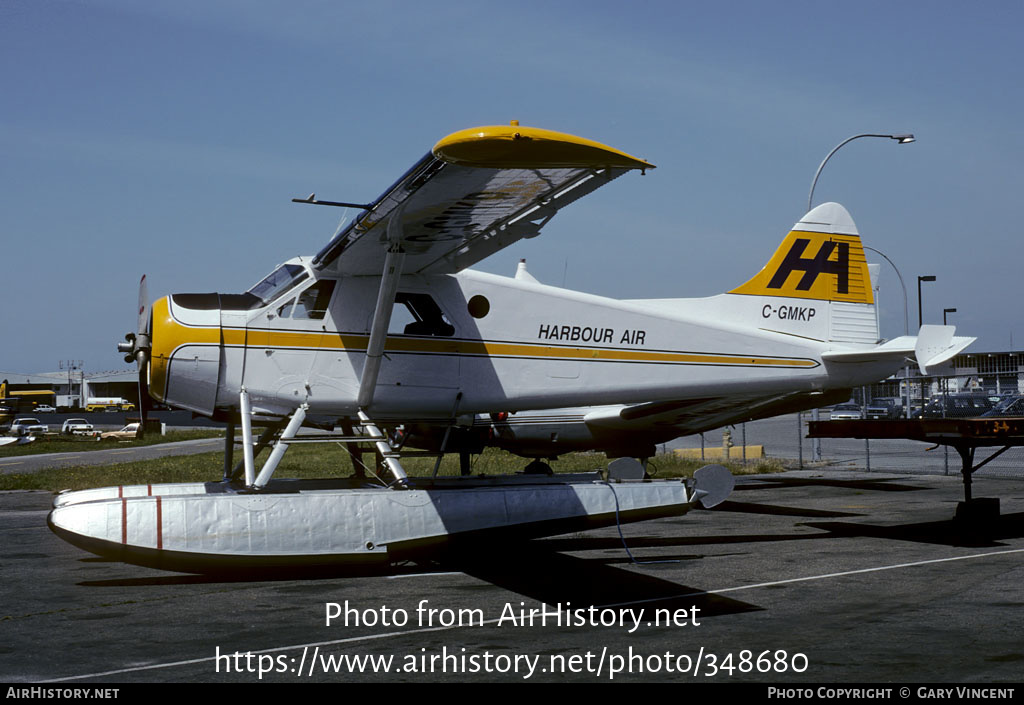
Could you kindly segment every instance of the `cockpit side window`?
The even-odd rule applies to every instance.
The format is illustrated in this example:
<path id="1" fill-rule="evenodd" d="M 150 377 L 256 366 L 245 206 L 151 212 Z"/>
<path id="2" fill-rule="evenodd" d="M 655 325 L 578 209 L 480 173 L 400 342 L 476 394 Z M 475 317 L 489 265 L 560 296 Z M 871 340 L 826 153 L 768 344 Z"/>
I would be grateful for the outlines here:
<path id="1" fill-rule="evenodd" d="M 455 329 L 441 309 L 430 295 L 422 293 L 398 292 L 395 299 L 395 305 L 389 332 L 423 336 L 450 337 L 454 335 Z"/>
<path id="2" fill-rule="evenodd" d="M 308 273 L 302 265 L 292 264 L 284 264 L 266 277 L 247 292 L 259 298 L 264 305 L 273 301 L 292 287 L 308 277 Z"/>
<path id="3" fill-rule="evenodd" d="M 335 280 L 325 279 L 317 282 L 306 289 L 296 297 L 292 298 L 278 308 L 277 313 L 279 317 L 310 320 L 322 320 L 325 316 L 336 284 Z"/>
<path id="4" fill-rule="evenodd" d="M 320 320 L 324 319 L 337 281 L 330 279 L 322 279 L 299 295 L 293 318 Z"/>
<path id="5" fill-rule="evenodd" d="M 292 298 L 277 308 L 277 315 L 282 318 L 288 318 L 292 317 L 295 307 L 296 299 Z"/>

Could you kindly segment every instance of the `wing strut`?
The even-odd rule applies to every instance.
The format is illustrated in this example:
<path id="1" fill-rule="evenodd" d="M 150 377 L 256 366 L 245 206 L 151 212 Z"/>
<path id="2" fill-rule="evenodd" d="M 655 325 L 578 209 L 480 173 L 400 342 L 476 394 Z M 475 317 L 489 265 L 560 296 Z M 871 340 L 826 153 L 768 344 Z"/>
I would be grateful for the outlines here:
<path id="1" fill-rule="evenodd" d="M 357 399 L 357 405 L 360 410 L 368 410 L 373 398 L 382 358 L 398 285 L 401 275 L 405 254 L 400 244 L 402 211 L 405 209 L 400 206 L 392 216 L 387 229 L 388 239 L 390 243 L 386 256 L 373 318 L 368 346 Z"/>
<path id="2" fill-rule="evenodd" d="M 404 209 L 404 204 L 393 213 L 387 227 L 387 234 L 389 243 L 374 312 L 369 341 L 357 399 L 358 415 L 365 432 L 371 436 L 383 460 L 400 485 L 408 477 L 385 437 L 367 413 L 372 402 L 381 365 L 389 326 L 405 255 L 400 243 L 401 237 L 401 222 Z"/>

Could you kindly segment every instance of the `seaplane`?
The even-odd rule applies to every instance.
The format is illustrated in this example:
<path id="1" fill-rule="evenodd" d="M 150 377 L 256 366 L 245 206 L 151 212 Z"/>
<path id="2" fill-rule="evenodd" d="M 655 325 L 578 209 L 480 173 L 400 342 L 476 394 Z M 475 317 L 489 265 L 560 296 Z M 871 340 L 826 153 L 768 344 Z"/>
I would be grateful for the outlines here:
<path id="1" fill-rule="evenodd" d="M 803 215 L 762 270 L 726 294 L 696 299 L 618 300 L 543 284 L 528 276 L 504 277 L 469 269 L 487 256 L 539 233 L 560 209 L 627 173 L 652 171 L 655 165 L 595 141 L 514 123 L 474 128 L 445 137 L 370 204 L 293 198 L 307 204 L 355 208 L 360 212 L 315 255 L 291 258 L 242 294 L 173 294 L 149 303 L 143 276 L 137 325 L 118 349 L 138 365 L 141 386 L 157 401 L 227 423 L 222 482 L 110 487 L 59 493 L 47 523 L 68 542 L 103 557 L 163 569 L 194 572 L 257 568 L 382 566 L 463 538 L 534 537 L 682 513 L 697 505 L 712 506 L 728 497 L 734 480 L 721 465 L 702 468 L 691 482 L 646 478 L 641 461 L 658 437 L 845 400 L 851 388 L 876 381 L 913 361 L 925 372 L 949 360 L 974 339 L 955 336 L 953 326 L 923 326 L 918 335 L 881 341 L 872 278 L 856 227 L 844 207 L 828 202 Z M 406 448 L 396 429 L 440 452 L 467 452 L 457 437 L 477 419 L 546 414 L 559 419 L 562 442 L 522 454 L 546 456 L 584 447 L 621 457 L 595 473 L 410 477 L 401 463 Z M 364 474 L 321 480 L 273 479 L 288 446 L 312 439 L 374 448 L 376 463 Z M 338 433 L 304 434 L 303 427 L 325 418 Z M 233 462 L 235 426 L 241 426 L 241 461 Z"/>

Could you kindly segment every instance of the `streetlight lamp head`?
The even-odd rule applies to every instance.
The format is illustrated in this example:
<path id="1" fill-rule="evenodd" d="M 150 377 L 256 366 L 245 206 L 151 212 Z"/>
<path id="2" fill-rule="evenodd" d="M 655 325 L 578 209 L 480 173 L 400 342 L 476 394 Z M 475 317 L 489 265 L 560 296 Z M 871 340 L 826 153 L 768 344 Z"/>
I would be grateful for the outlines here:
<path id="1" fill-rule="evenodd" d="M 919 281 L 924 282 L 932 282 L 936 281 L 936 276 L 931 275 L 918 276 Z"/>
<path id="2" fill-rule="evenodd" d="M 865 137 L 878 138 L 889 138 L 895 140 L 900 144 L 910 143 L 915 141 L 914 135 L 909 133 L 896 135 L 888 134 L 884 134 L 865 133 L 851 136 L 839 144 L 831 150 L 819 166 L 812 182 L 807 204 L 807 211 L 812 210 L 813 197 L 815 186 L 822 170 L 833 154 L 846 144 L 856 139 Z"/>

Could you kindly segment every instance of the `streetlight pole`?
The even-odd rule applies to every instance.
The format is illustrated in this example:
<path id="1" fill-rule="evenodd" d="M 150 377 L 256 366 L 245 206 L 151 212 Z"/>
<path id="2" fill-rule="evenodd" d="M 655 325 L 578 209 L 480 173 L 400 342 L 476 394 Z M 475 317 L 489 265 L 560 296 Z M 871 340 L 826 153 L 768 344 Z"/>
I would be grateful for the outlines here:
<path id="1" fill-rule="evenodd" d="M 908 298 L 905 284 L 900 271 L 888 256 L 879 250 L 871 247 L 862 245 L 864 249 L 869 250 L 876 253 L 885 259 L 893 268 L 896 273 L 900 283 L 903 297 L 904 307 L 904 319 L 905 329 L 904 334 L 909 336 Z M 910 418 L 910 403 L 911 405 L 909 374 L 909 366 L 904 365 L 903 388 L 901 395 L 904 406 L 904 418 Z"/>
<path id="2" fill-rule="evenodd" d="M 884 258 L 893 268 L 896 273 L 900 283 L 904 302 L 904 311 L 905 335 L 909 335 L 908 300 L 905 283 L 899 270 L 889 257 L 879 250 L 862 244 L 863 249 L 874 252 Z"/>
<path id="3" fill-rule="evenodd" d="M 947 405 L 946 399 L 949 393 L 948 377 L 942 377 L 943 405 L 943 415 L 945 418 L 946 403 Z M 944 444 L 944 464 L 945 462 L 944 472 L 947 476 L 949 474 L 948 461 L 948 452 L 949 446 Z M 943 326 L 947 325 L 947 314 L 957 312 L 957 308 L 943 308 Z"/>
<path id="4" fill-rule="evenodd" d="M 59 368 L 68 370 L 68 405 L 71 406 L 71 400 L 73 396 L 73 372 L 82 370 L 83 360 L 68 360 L 59 362 Z M 74 408 L 84 408 L 84 399 L 81 399 L 81 393 L 79 406 Z"/>
<path id="5" fill-rule="evenodd" d="M 851 136 L 832 149 L 820 164 L 813 178 L 808 198 L 806 213 L 812 209 L 813 196 L 817 181 L 824 167 L 831 157 L 843 146 L 856 139 L 866 137 L 886 138 L 896 140 L 898 144 L 910 143 L 915 141 L 913 134 L 903 134 L 897 135 L 864 133 Z M 821 441 L 817 437 L 814 441 L 813 452 L 815 461 L 821 461 Z M 819 409 L 815 408 L 812 415 L 815 421 L 819 421 Z M 862 402 L 866 405 L 867 400 L 862 398 Z"/>
<path id="6" fill-rule="evenodd" d="M 923 322 L 922 293 L 921 286 L 922 282 L 936 282 L 936 276 L 932 275 L 917 276 L 918 284 L 919 326 L 919 330 Z"/>
<path id="7" fill-rule="evenodd" d="M 920 334 L 920 329 L 923 324 L 922 292 L 921 287 L 922 282 L 936 282 L 936 276 L 932 275 L 917 276 L 918 284 L 918 297 L 919 319 L 919 336 Z M 922 419 L 924 417 L 924 409 L 926 400 L 925 391 L 925 378 L 921 377 L 921 384 Z"/>
<path id="8" fill-rule="evenodd" d="M 902 134 L 898 135 L 882 134 L 870 134 L 866 133 L 852 136 L 843 141 L 831 150 L 819 166 L 813 179 L 808 198 L 807 211 L 810 211 L 812 207 L 813 195 L 816 183 L 825 165 L 834 154 L 842 147 L 846 144 L 856 139 L 865 137 L 884 138 L 895 140 L 899 144 L 907 144 L 915 141 L 914 134 Z"/>

